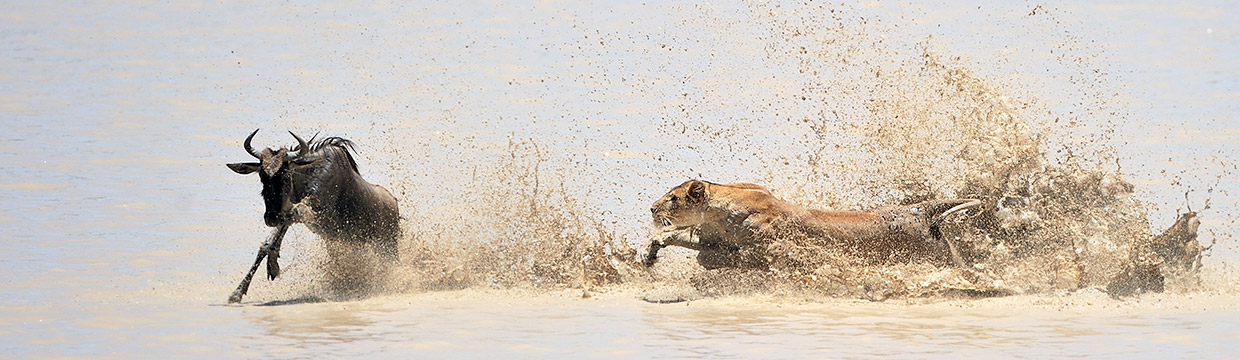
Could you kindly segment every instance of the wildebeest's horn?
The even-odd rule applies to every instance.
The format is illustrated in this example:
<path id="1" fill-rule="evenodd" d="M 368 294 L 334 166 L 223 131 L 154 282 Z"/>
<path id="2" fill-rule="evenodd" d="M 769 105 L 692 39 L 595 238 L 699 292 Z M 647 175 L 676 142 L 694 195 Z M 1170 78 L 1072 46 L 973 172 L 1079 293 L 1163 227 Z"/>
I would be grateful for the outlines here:
<path id="1" fill-rule="evenodd" d="M 261 160 L 260 155 L 252 148 L 251 143 L 252 139 L 259 130 L 257 129 L 247 137 L 243 143 L 243 148 L 250 154 L 254 157 Z"/>
<path id="2" fill-rule="evenodd" d="M 297 151 L 299 156 L 307 152 L 309 148 L 305 140 L 304 140 L 289 130 L 290 135 L 291 135 L 298 141 L 299 145 L 294 151 Z"/>

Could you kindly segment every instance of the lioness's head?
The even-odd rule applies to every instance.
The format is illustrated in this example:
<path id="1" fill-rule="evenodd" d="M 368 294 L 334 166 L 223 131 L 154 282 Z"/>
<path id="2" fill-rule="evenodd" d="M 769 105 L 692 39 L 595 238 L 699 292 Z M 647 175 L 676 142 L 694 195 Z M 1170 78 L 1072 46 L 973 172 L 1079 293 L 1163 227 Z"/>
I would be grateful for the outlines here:
<path id="1" fill-rule="evenodd" d="M 667 227 L 672 226 L 678 227 L 698 224 L 701 220 L 701 215 L 707 202 L 706 182 L 698 180 L 690 180 L 673 188 L 652 204 L 651 211 L 655 225 Z"/>

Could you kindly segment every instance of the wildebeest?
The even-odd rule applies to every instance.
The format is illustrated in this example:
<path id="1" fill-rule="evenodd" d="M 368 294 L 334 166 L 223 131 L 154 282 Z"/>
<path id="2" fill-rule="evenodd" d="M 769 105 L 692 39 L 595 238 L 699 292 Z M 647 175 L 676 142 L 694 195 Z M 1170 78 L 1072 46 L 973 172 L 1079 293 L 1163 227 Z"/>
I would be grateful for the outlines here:
<path id="1" fill-rule="evenodd" d="M 396 261 L 399 213 L 395 197 L 384 188 L 365 181 L 359 173 L 357 164 L 350 152 L 355 147 L 351 141 L 336 136 L 309 142 L 290 132 L 299 145 L 292 149 L 283 148 L 255 151 L 251 145 L 257 129 L 243 141 L 243 148 L 259 162 L 227 163 L 230 169 L 239 174 L 259 173 L 265 207 L 264 218 L 266 225 L 275 229 L 270 239 L 260 247 L 256 261 L 245 278 L 229 299 L 230 304 L 239 302 L 248 289 L 250 281 L 259 264 L 266 256 L 268 276 L 271 280 L 279 275 L 278 256 L 283 235 L 289 226 L 295 223 L 303 223 L 314 233 L 329 241 L 370 243 L 382 258 Z"/>

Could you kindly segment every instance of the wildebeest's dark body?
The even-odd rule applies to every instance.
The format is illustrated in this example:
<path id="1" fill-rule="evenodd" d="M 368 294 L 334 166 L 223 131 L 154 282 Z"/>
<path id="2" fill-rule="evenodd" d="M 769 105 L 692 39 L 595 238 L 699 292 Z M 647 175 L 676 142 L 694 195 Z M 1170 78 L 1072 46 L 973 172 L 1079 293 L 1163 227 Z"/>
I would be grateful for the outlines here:
<path id="1" fill-rule="evenodd" d="M 289 132 L 299 142 L 296 148 L 265 149 L 260 152 L 252 149 L 251 142 L 258 129 L 244 140 L 243 148 L 260 162 L 226 164 L 239 175 L 258 172 L 263 186 L 262 195 L 265 206 L 264 218 L 265 224 L 278 230 L 260 250 L 258 262 L 266 255 L 268 259 L 268 276 L 273 279 L 279 274 L 277 259 L 283 232 L 290 224 L 303 223 L 314 233 L 330 241 L 364 242 L 373 245 L 377 253 L 390 260 L 397 258 L 398 212 L 396 199 L 385 189 L 364 180 L 359 173 L 357 164 L 350 152 L 354 145 L 351 141 L 337 137 L 308 142 Z M 229 301 L 238 302 L 243 294 L 253 273 L 253 269 Z"/>

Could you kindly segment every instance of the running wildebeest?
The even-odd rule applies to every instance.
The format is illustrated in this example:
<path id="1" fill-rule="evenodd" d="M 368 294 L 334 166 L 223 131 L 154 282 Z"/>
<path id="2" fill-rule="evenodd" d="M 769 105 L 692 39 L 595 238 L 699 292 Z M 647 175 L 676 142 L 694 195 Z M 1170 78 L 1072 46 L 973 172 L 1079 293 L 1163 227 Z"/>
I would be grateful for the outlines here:
<path id="1" fill-rule="evenodd" d="M 243 175 L 258 172 L 263 186 L 261 193 L 265 204 L 264 220 L 267 226 L 275 228 L 271 236 L 259 249 L 256 261 L 229 299 L 229 303 L 238 303 L 247 292 L 250 281 L 262 260 L 266 256 L 268 278 L 274 280 L 279 274 L 278 259 L 281 241 L 289 226 L 295 223 L 303 223 L 314 233 L 329 241 L 363 242 L 371 244 L 379 255 L 394 262 L 397 258 L 398 210 L 396 198 L 384 188 L 367 182 L 359 174 L 357 164 L 349 151 L 355 146 L 351 141 L 338 137 L 330 137 L 309 143 L 291 132 L 298 145 L 292 149 L 282 148 L 256 151 L 250 146 L 257 129 L 244 140 L 243 148 L 260 162 L 232 163 L 226 165 L 233 171 Z"/>

